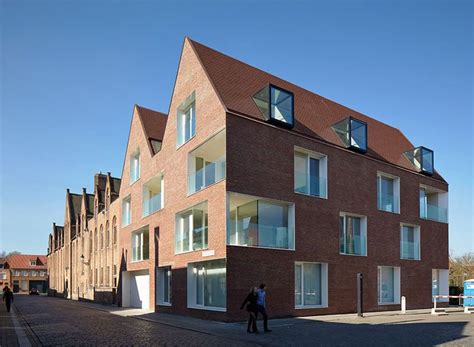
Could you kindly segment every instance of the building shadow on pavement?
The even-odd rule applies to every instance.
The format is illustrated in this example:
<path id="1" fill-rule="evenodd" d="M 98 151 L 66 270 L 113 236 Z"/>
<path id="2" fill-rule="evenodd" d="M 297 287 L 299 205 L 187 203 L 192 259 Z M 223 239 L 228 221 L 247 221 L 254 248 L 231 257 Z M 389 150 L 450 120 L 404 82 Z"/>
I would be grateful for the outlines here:
<path id="1" fill-rule="evenodd" d="M 385 323 L 366 322 L 364 317 L 360 320 L 352 318 L 345 322 L 341 320 L 335 321 L 323 321 L 301 318 L 294 318 L 270 320 L 271 333 L 246 334 L 246 322 L 226 323 L 206 320 L 165 313 L 148 313 L 134 317 L 141 319 L 152 321 L 194 331 L 197 331 L 229 339 L 256 343 L 260 345 L 335 346 L 430 346 L 456 342 L 462 345 L 474 345 L 474 337 L 464 334 L 466 327 L 470 322 L 471 316 L 461 316 L 462 320 L 448 322 L 444 321 L 434 322 L 428 320 L 433 318 L 427 314 L 425 319 L 418 316 L 411 319 L 405 315 L 402 320 Z M 262 321 L 258 320 L 258 328 L 263 331 Z M 385 319 L 380 317 L 376 319 Z"/>

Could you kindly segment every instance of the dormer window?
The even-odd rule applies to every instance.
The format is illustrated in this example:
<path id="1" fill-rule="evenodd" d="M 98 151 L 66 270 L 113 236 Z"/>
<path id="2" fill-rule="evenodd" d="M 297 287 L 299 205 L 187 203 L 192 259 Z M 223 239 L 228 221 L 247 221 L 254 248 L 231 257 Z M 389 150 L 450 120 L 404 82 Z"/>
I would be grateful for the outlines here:
<path id="1" fill-rule="evenodd" d="M 421 146 L 405 152 L 405 155 L 415 168 L 420 172 L 430 175 L 432 175 L 434 171 L 434 152 L 426 147 Z"/>
<path id="2" fill-rule="evenodd" d="M 32 261 L 30 261 L 30 266 L 36 266 L 37 264 L 36 265 L 36 260 Z"/>
<path id="3" fill-rule="evenodd" d="M 356 119 L 352 117 L 349 117 L 333 125 L 332 127 L 343 143 L 346 148 L 350 148 L 357 151 L 364 153 L 367 151 L 367 124 L 360 120 Z"/>
<path id="4" fill-rule="evenodd" d="M 280 88 L 269 84 L 262 89 L 258 93 L 254 95 L 253 99 L 257 106 L 264 116 L 267 121 L 276 123 L 290 128 L 294 126 L 294 97 L 292 92 Z"/>

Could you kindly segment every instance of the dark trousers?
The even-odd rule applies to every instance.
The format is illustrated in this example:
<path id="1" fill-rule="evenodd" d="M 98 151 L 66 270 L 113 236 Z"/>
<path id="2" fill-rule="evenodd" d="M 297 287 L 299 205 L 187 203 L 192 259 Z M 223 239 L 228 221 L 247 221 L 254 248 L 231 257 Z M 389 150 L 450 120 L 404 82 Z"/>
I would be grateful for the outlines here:
<path id="1" fill-rule="evenodd" d="M 247 329 L 247 331 L 253 331 L 253 332 L 257 331 L 257 327 L 256 323 L 257 317 L 257 312 L 253 311 L 248 311 L 249 315 Z"/>
<path id="2" fill-rule="evenodd" d="M 7 312 L 10 312 L 11 304 L 11 302 L 7 300 L 5 303 L 6 303 Z"/>
<path id="3" fill-rule="evenodd" d="M 268 317 L 264 306 L 260 305 L 257 305 L 257 311 L 258 309 L 257 317 L 259 312 L 260 313 L 261 313 L 263 317 L 264 325 L 264 330 L 268 330 Z"/>

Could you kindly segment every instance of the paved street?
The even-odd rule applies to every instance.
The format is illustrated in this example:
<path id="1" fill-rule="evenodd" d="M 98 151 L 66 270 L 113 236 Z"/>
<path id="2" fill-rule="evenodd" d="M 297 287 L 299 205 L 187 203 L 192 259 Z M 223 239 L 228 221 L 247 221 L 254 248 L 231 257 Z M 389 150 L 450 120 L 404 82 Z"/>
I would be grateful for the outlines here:
<path id="1" fill-rule="evenodd" d="M 185 346 L 250 346 L 254 345 L 335 346 L 426 346 L 441 345 L 474 346 L 474 315 L 466 315 L 462 313 L 451 313 L 447 316 L 434 317 L 428 314 L 386 315 L 368 315 L 364 319 L 349 315 L 284 319 L 272 320 L 270 324 L 273 332 L 266 334 L 251 335 L 246 333 L 244 323 L 235 323 L 227 324 L 171 315 L 151 313 L 113 308 L 94 304 L 73 302 L 62 299 L 42 297 L 17 296 L 15 305 L 17 328 L 7 315 L 3 305 L 0 310 L 1 346 L 13 346 L 18 344 L 17 337 L 19 333 L 22 344 L 29 340 L 32 345 L 152 345 Z"/>

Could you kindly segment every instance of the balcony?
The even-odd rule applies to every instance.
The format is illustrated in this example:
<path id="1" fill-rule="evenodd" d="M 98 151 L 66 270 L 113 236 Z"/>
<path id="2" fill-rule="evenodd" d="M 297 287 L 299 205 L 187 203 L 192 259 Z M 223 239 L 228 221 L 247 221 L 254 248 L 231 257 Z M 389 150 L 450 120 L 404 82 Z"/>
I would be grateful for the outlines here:
<path id="1" fill-rule="evenodd" d="M 143 185 L 143 205 L 142 212 L 143 218 L 163 208 L 164 206 L 164 197 L 163 193 L 164 189 L 164 179 L 162 175 L 160 175 L 153 178 Z"/>
<path id="2" fill-rule="evenodd" d="M 269 200 L 261 198 L 240 194 L 230 193 L 229 197 L 230 201 L 228 225 L 228 243 L 232 245 L 269 248 L 286 249 L 294 249 L 294 205 L 285 202 Z"/>
<path id="3" fill-rule="evenodd" d="M 225 152 L 226 144 L 225 129 L 188 154 L 188 194 L 192 194 L 201 190 L 226 178 L 226 159 Z"/>
<path id="4" fill-rule="evenodd" d="M 448 223 L 448 193 L 430 187 L 422 186 L 420 189 L 420 218 L 439 222 Z"/>

